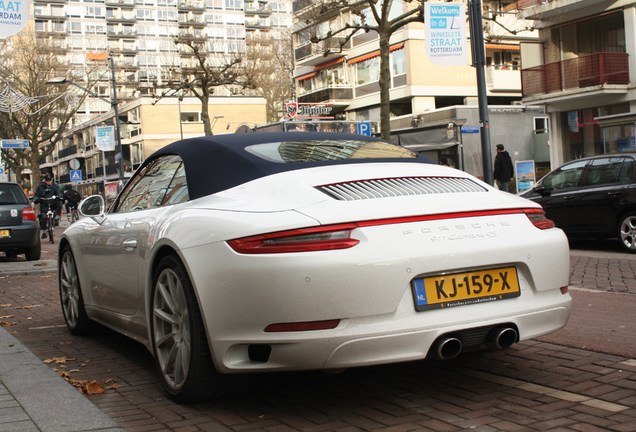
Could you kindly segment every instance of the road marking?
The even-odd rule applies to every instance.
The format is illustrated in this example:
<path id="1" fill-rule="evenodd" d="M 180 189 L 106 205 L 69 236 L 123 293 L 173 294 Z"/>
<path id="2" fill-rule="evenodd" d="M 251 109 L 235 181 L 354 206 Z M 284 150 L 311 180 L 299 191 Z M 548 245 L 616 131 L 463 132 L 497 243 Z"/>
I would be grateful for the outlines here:
<path id="1" fill-rule="evenodd" d="M 539 394 L 553 397 L 562 400 L 573 402 L 578 402 L 585 405 L 605 410 L 610 412 L 617 413 L 631 408 L 630 407 L 589 397 L 587 396 L 561 390 L 545 386 L 535 384 L 478 371 L 466 371 L 466 374 L 478 378 L 515 388 Z M 633 363 L 636 364 L 636 359 Z"/>
<path id="2" fill-rule="evenodd" d="M 35 327 L 31 327 L 27 329 L 31 330 L 37 330 L 50 329 L 55 328 L 66 327 L 65 323 L 61 325 L 45 326 Z"/>

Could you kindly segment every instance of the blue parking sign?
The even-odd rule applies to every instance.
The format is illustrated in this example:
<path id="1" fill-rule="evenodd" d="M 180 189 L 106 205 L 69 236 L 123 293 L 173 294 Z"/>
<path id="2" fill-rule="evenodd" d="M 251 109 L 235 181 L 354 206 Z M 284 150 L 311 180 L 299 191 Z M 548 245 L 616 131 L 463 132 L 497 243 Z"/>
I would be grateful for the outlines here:
<path id="1" fill-rule="evenodd" d="M 372 136 L 372 132 L 371 123 L 369 122 L 361 122 L 357 123 L 357 132 L 359 135 Z"/>

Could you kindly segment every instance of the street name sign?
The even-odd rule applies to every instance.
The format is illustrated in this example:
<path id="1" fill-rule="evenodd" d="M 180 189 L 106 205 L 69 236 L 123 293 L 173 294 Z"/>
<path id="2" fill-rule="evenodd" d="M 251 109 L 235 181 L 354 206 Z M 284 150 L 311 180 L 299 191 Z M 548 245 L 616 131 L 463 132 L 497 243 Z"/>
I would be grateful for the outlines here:
<path id="1" fill-rule="evenodd" d="M 29 147 L 29 141 L 26 139 L 4 139 L 0 140 L 0 148 L 25 149 Z"/>

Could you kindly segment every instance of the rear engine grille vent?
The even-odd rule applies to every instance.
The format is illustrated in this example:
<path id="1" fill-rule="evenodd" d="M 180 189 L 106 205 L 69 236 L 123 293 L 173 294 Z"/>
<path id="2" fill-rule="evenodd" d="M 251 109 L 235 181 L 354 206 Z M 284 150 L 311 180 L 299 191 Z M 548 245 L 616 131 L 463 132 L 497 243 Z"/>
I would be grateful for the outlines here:
<path id="1" fill-rule="evenodd" d="M 318 186 L 317 189 L 338 200 L 351 201 L 378 198 L 397 197 L 419 195 L 477 192 L 486 192 L 486 188 L 467 178 L 444 177 L 407 177 L 403 178 L 394 178 L 367 180 L 347 182 Z"/>

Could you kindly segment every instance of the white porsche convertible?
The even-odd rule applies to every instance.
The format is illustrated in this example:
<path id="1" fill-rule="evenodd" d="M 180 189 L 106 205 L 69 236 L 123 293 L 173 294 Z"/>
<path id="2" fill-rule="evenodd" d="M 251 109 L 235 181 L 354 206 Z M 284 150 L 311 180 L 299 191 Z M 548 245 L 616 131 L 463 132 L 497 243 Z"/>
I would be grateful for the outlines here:
<path id="1" fill-rule="evenodd" d="M 562 231 L 546 218 L 539 204 L 498 190 L 462 171 L 429 163 L 405 148 L 367 137 L 332 133 L 254 133 L 186 139 L 167 146 L 146 159 L 107 211 L 101 196 L 87 197 L 80 206 L 83 218 L 66 229 L 59 243 L 59 286 L 63 315 L 72 334 L 88 334 L 97 322 L 142 342 L 153 353 L 163 384 L 174 400 L 197 401 L 220 395 L 232 384 L 231 376 L 250 372 L 335 369 L 435 358 L 450 359 L 465 352 L 490 348 L 507 348 L 514 343 L 558 330 L 566 324 L 570 312 L 568 243 Z"/>

